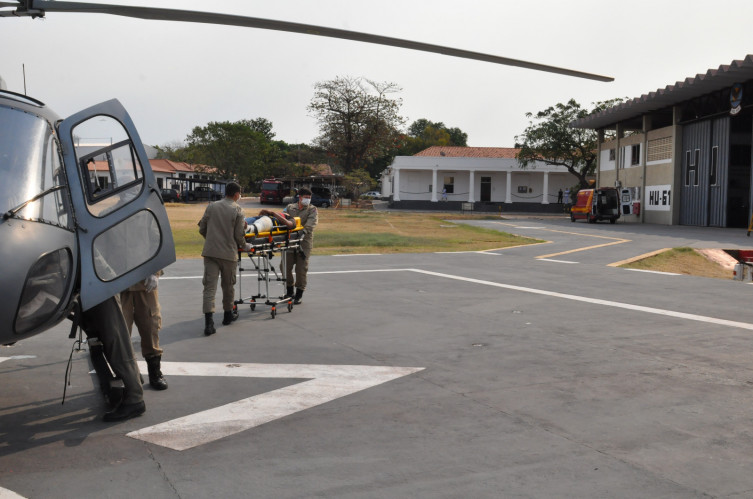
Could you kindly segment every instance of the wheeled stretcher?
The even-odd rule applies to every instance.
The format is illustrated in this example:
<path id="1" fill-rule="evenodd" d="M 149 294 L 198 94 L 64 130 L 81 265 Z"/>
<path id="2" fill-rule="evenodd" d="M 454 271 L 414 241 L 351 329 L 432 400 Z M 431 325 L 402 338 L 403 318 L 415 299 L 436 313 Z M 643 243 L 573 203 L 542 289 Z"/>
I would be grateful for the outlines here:
<path id="1" fill-rule="evenodd" d="M 286 305 L 289 312 L 293 310 L 293 297 L 285 295 L 285 271 L 288 252 L 298 250 L 305 234 L 305 230 L 301 225 L 299 216 L 294 218 L 296 224 L 295 228 L 289 229 L 276 220 L 270 217 L 251 217 L 246 219 L 247 225 L 245 239 L 249 248 L 238 248 L 238 294 L 240 298 L 234 301 L 234 312 L 238 312 L 238 305 L 249 303 L 251 310 L 255 310 L 257 305 L 269 306 L 272 319 L 276 316 L 277 306 L 281 304 Z M 243 297 L 242 284 L 242 279 L 244 271 L 255 271 L 257 278 L 257 293 L 247 297 Z M 270 284 L 273 280 L 281 283 L 283 294 L 273 297 L 270 293 Z M 275 253 L 280 253 L 280 274 L 271 262 Z M 243 267 L 243 253 L 247 254 L 253 268 Z"/>

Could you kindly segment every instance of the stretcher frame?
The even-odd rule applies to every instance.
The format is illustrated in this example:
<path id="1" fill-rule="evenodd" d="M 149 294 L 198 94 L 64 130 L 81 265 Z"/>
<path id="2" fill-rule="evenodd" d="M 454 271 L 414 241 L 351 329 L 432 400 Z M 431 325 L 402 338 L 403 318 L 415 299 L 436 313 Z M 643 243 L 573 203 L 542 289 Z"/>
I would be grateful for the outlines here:
<path id="1" fill-rule="evenodd" d="M 293 296 L 285 296 L 285 271 L 288 252 L 298 250 L 305 234 L 305 230 L 299 226 L 294 229 L 285 229 L 257 235 L 251 233 L 246 235 L 246 241 L 252 247 L 247 251 L 243 249 L 238 249 L 238 294 L 240 298 L 234 301 L 234 313 L 238 314 L 238 305 L 249 304 L 251 311 L 255 310 L 257 306 L 269 306 L 272 320 L 277 315 L 277 305 L 284 304 L 291 313 L 293 309 Z M 257 281 L 257 293 L 244 298 L 242 290 L 243 271 L 256 271 Z M 272 297 L 270 293 L 270 285 L 272 281 L 282 282 L 283 294 L 276 298 Z M 280 253 L 280 274 L 271 262 L 275 253 Z M 254 268 L 244 268 L 242 256 L 245 252 Z"/>

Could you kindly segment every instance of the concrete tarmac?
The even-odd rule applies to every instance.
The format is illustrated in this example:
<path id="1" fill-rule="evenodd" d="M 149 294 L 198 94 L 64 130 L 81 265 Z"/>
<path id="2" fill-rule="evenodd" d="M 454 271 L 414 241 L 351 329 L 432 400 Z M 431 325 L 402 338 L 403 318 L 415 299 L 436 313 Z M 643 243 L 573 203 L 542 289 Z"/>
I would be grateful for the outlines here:
<path id="1" fill-rule="evenodd" d="M 741 282 L 631 271 L 607 264 L 664 247 L 751 248 L 745 230 L 703 228 L 573 223 L 563 217 L 508 217 L 504 219 L 469 222 L 550 241 L 539 245 L 483 252 L 312 257 L 305 301 L 290 312 L 281 306 L 273 320 L 269 306 L 240 304 L 240 320 L 205 338 L 201 310 L 202 260 L 181 260 L 167 268 L 159 286 L 163 315 L 163 365 L 170 389 L 160 392 L 145 387 L 146 414 L 116 425 L 100 422 L 105 408 L 84 352 L 74 351 L 65 404 L 61 405 L 66 365 L 72 344 L 67 323 L 11 347 L 0 347 L 0 498 L 114 497 L 187 498 L 222 497 L 298 498 L 319 497 L 630 498 L 753 497 L 753 370 L 752 285 Z M 256 272 L 245 271 L 241 278 L 243 297 L 258 293 Z M 282 284 L 273 281 L 271 295 L 282 294 Z"/>

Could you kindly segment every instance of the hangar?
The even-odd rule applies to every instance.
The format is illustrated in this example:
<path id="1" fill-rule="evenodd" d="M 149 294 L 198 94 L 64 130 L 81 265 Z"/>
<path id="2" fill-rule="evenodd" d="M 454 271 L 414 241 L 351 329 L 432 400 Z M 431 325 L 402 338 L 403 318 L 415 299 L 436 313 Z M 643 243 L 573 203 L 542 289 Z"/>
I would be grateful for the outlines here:
<path id="1" fill-rule="evenodd" d="M 686 79 L 575 121 L 570 126 L 598 130 L 598 148 L 597 185 L 601 187 L 617 187 L 621 194 L 623 220 L 658 224 L 727 227 L 747 227 L 751 216 L 751 177 L 753 130 L 753 55 L 744 58 Z"/>

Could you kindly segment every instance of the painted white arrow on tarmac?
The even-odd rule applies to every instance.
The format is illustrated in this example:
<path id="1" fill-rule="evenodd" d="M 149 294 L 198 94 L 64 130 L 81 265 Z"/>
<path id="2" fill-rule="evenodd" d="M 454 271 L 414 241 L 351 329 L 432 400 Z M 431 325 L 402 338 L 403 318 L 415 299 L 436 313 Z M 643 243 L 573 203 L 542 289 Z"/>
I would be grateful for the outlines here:
<path id="1" fill-rule="evenodd" d="M 10 490 L 0 487 L 0 499 L 25 499 L 25 497 L 18 494 Z M 0 362 L 3 360 L 8 360 L 6 359 L 1 358 Z"/>
<path id="2" fill-rule="evenodd" d="M 350 365 L 262 364 L 191 363 L 162 362 L 161 369 L 166 376 L 184 375 L 265 378 L 304 378 L 309 380 L 286 387 L 128 433 L 127 436 L 176 450 L 185 450 L 229 436 L 289 415 L 422 370 L 422 367 L 394 367 Z M 142 372 L 146 371 L 145 363 L 139 362 Z"/>

